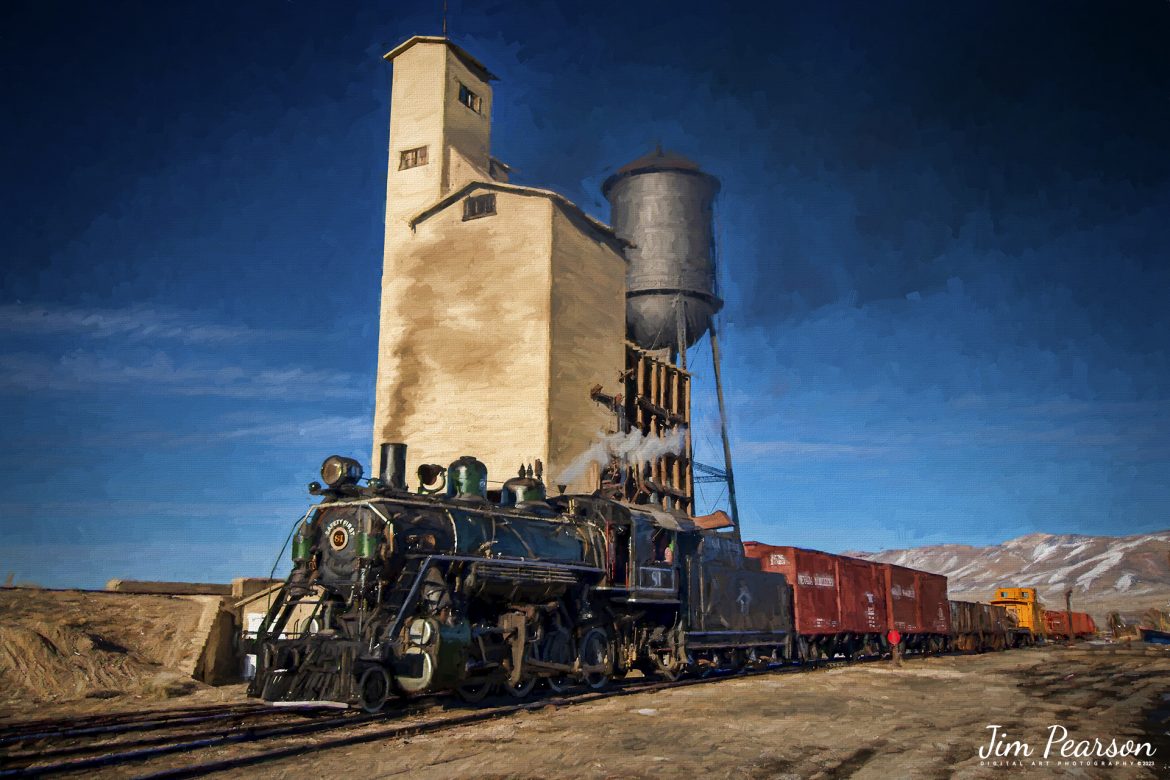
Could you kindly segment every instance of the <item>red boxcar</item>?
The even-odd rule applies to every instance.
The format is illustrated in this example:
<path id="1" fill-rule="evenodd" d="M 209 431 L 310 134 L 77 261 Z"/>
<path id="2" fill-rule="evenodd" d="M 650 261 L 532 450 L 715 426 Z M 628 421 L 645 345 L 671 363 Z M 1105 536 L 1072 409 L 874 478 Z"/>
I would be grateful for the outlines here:
<path id="1" fill-rule="evenodd" d="M 911 649 L 938 649 L 942 647 L 951 631 L 950 607 L 947 597 L 947 577 L 891 564 L 883 564 L 886 589 L 885 595 L 889 617 L 888 627 L 907 637 L 907 646 Z"/>
<path id="2" fill-rule="evenodd" d="M 914 651 L 943 650 L 947 644 L 951 626 L 946 577 L 890 564 L 883 564 L 796 547 L 744 542 L 746 556 L 759 560 L 763 570 L 784 574 L 793 587 L 794 623 L 799 638 L 798 655 L 802 658 L 832 657 L 837 654 L 852 656 L 879 653 L 884 650 L 888 630 L 895 629 L 905 638 L 906 649 Z"/>
<path id="3" fill-rule="evenodd" d="M 888 621 L 883 572 L 880 564 L 860 559 L 837 556 L 842 631 L 864 634 L 884 634 L 887 628 Z"/>
<path id="4" fill-rule="evenodd" d="M 1068 613 L 1064 611 L 1053 611 L 1045 610 L 1044 618 L 1047 634 L 1050 639 L 1065 639 L 1069 637 L 1068 624 Z M 1092 617 L 1086 613 L 1080 612 L 1071 612 L 1074 637 L 1087 637 L 1094 636 L 1097 632 L 1096 624 Z"/>
<path id="5" fill-rule="evenodd" d="M 836 634 L 841 631 L 840 610 L 838 605 L 836 556 L 827 553 L 788 546 L 775 546 L 752 542 L 744 542 L 746 556 L 759 559 L 763 570 L 785 574 L 793 588 L 793 596 L 795 627 L 798 634 L 805 635 Z"/>
<path id="6" fill-rule="evenodd" d="M 882 564 L 885 581 L 885 592 L 890 629 L 896 630 L 903 635 L 921 633 L 922 628 L 917 571 L 892 564 Z"/>
<path id="7" fill-rule="evenodd" d="M 920 617 L 924 632 L 935 634 L 951 634 L 951 618 L 949 601 L 947 595 L 947 577 L 919 570 L 918 577 L 921 613 Z"/>

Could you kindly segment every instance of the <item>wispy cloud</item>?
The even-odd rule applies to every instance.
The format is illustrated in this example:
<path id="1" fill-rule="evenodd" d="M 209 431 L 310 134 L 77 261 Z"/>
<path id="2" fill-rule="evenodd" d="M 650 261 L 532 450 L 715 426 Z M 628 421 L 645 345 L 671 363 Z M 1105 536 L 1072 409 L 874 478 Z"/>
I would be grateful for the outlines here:
<path id="1" fill-rule="evenodd" d="M 1061 418 L 1065 417 L 1100 418 L 1164 415 L 1170 414 L 1170 398 L 1156 398 L 1141 400 L 1109 400 L 1058 398 L 1039 400 L 1015 394 L 988 394 L 966 393 L 951 399 L 948 403 L 951 408 L 959 410 L 988 411 L 1023 414 L 1032 417 Z"/>
<path id="2" fill-rule="evenodd" d="M 55 359 L 40 355 L 20 353 L 0 355 L 0 391 L 17 392 L 89 392 L 98 386 L 131 386 L 138 392 L 191 396 L 213 396 L 242 399 L 261 399 L 280 400 L 364 397 L 371 382 L 343 372 L 310 370 L 297 367 L 280 369 L 251 369 L 238 366 L 222 366 L 201 364 L 179 365 L 167 353 L 157 352 L 146 362 L 132 363 L 75 350 Z"/>
<path id="3" fill-rule="evenodd" d="M 791 441 L 776 440 L 764 441 L 736 442 L 735 451 L 749 458 L 772 457 L 877 457 L 891 453 L 891 447 L 876 445 L 864 445 L 827 442 Z"/>
<path id="4" fill-rule="evenodd" d="M 240 441 L 274 447 L 302 447 L 310 443 L 326 442 L 337 446 L 359 444 L 369 440 L 372 428 L 372 420 L 368 417 L 327 416 L 303 421 L 277 421 L 225 430 L 217 433 L 199 434 L 200 439 L 224 441 Z"/>
<path id="5" fill-rule="evenodd" d="M 65 449 L 116 447 L 188 448 L 205 447 L 225 443 L 274 448 L 289 448 L 324 447 L 366 449 L 370 441 L 372 426 L 370 417 L 324 416 L 303 420 L 290 413 L 286 419 L 274 416 L 265 420 L 247 423 L 228 415 L 207 423 L 202 430 L 191 432 L 186 430 L 142 428 L 107 430 L 89 428 L 85 430 L 47 433 L 43 431 L 6 437 L 6 444 L 17 452 L 0 451 L 0 463 L 9 457 L 25 458 L 24 452 L 35 451 L 44 453 Z"/>
<path id="6" fill-rule="evenodd" d="M 255 328 L 242 325 L 215 323 L 206 313 L 154 306 L 136 305 L 124 308 L 91 308 L 12 303 L 0 305 L 0 333 L 18 334 L 34 336 L 88 336 L 94 338 L 121 338 L 132 342 L 175 341 L 188 344 L 229 344 L 295 340 L 314 336 L 307 331 Z"/>

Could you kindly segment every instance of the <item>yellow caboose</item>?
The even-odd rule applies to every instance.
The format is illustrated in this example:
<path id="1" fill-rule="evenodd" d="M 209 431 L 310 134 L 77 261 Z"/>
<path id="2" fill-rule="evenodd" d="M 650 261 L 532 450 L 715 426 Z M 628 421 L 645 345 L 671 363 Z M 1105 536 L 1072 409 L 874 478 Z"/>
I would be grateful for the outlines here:
<path id="1" fill-rule="evenodd" d="M 1005 607 L 1017 619 L 1017 644 L 1031 644 L 1037 641 L 1042 641 L 1046 632 L 1042 606 L 1037 597 L 1035 589 L 1030 587 L 1004 587 L 995 589 L 995 597 L 991 600 L 991 604 Z"/>

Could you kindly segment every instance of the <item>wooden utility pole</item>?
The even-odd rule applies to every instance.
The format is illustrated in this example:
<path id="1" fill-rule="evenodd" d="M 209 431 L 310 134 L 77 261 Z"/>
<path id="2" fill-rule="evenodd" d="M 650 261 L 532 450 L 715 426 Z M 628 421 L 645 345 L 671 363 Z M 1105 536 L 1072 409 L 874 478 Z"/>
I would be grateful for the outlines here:
<path id="1" fill-rule="evenodd" d="M 1068 629 L 1068 643 L 1070 646 L 1074 643 L 1075 634 L 1073 626 L 1073 621 L 1071 605 L 1071 601 L 1072 589 L 1070 588 L 1065 591 L 1066 609 L 1066 617 Z"/>

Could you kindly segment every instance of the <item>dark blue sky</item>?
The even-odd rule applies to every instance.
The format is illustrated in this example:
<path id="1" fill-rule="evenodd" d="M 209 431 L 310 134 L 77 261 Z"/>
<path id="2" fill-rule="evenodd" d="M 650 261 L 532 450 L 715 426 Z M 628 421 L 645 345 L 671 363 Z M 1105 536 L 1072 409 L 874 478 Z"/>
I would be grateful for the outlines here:
<path id="1" fill-rule="evenodd" d="M 611 171 L 658 143 L 694 158 L 724 182 L 718 211 L 726 375 L 745 535 L 839 551 L 944 542 L 990 543 L 1031 531 L 1125 534 L 1170 527 L 1170 365 L 1167 358 L 1170 286 L 1170 4 L 1160 0 L 1113 3 L 971 3 L 789 4 L 450 2 L 450 34 L 497 73 L 493 153 L 516 168 L 518 182 L 558 190 L 603 220 L 609 216 L 599 185 Z M 266 574 L 322 457 L 333 452 L 369 457 L 391 67 L 380 56 L 409 35 L 438 33 L 441 2 L 358 4 L 311 2 L 77 4 L 42 1 L 0 7 L 0 82 L 3 267 L 0 273 L 1 574 L 49 585 L 99 585 L 112 576 L 222 580 L 237 574 Z M 718 463 L 715 414 L 709 398 L 701 403 L 700 460 Z M 700 387 L 711 386 L 706 345 L 691 355 Z"/>

